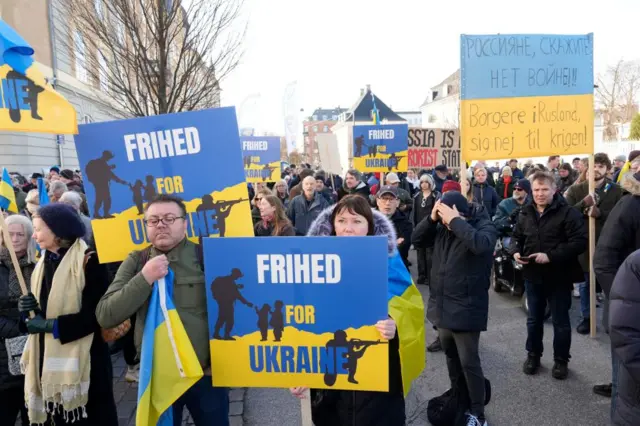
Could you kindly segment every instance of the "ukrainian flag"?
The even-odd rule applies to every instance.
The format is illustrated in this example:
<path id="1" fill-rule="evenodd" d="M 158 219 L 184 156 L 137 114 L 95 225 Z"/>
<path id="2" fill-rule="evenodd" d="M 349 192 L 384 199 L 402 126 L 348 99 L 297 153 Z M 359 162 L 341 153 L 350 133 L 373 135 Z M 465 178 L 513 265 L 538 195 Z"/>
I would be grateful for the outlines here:
<path id="1" fill-rule="evenodd" d="M 403 386 L 405 397 L 408 393 L 412 383 L 422 372 L 426 366 L 425 345 L 425 313 L 422 295 L 414 284 L 410 274 L 397 251 L 388 259 L 388 297 L 389 315 L 396 321 L 399 340 L 399 348 Z"/>
<path id="2" fill-rule="evenodd" d="M 375 125 L 380 124 L 379 110 L 377 108 L 374 95 L 371 91 L 371 96 L 373 105 L 372 114 L 373 124 Z"/>
<path id="3" fill-rule="evenodd" d="M 37 68 L 33 59 L 34 49 L 6 23 L 0 19 L 0 130 L 5 130 L 23 132 L 36 132 L 60 134 L 77 134 L 77 120 L 76 113 L 72 105 L 51 87 Z"/>
<path id="4" fill-rule="evenodd" d="M 39 206 L 41 207 L 45 206 L 50 203 L 50 199 L 47 190 L 45 183 L 43 178 L 37 178 L 37 183 L 39 195 Z"/>
<path id="5" fill-rule="evenodd" d="M 2 176 L 2 180 L 0 182 L 0 208 L 9 212 L 18 213 L 18 210 L 15 198 L 15 193 L 13 187 L 11 178 L 6 168 L 3 168 Z"/>
<path id="6" fill-rule="evenodd" d="M 170 269 L 166 277 L 154 283 L 144 328 L 141 355 L 136 426 L 173 426 L 173 413 L 171 407 L 176 400 L 203 376 L 203 371 L 173 303 L 172 299 L 174 275 Z"/>

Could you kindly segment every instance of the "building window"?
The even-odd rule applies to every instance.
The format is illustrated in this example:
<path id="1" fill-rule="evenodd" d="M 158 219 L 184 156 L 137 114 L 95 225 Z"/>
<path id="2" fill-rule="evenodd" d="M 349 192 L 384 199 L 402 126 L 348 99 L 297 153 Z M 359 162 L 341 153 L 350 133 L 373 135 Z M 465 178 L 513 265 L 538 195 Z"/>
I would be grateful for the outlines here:
<path id="1" fill-rule="evenodd" d="M 304 132 L 307 133 L 308 133 L 308 126 L 304 126 Z"/>
<path id="2" fill-rule="evenodd" d="M 315 125 L 313 127 L 313 132 L 317 132 L 318 131 L 318 127 L 319 126 Z"/>
<path id="3" fill-rule="evenodd" d="M 312 118 L 313 121 L 318 121 L 318 117 L 317 115 L 313 115 Z"/>
<path id="4" fill-rule="evenodd" d="M 332 117 L 333 122 L 334 121 L 337 121 L 338 116 L 334 114 Z"/>
<path id="5" fill-rule="evenodd" d="M 329 126 L 325 125 L 323 127 L 323 132 L 327 133 L 328 131 L 328 127 Z"/>
<path id="6" fill-rule="evenodd" d="M 322 118 L 323 120 L 327 120 L 327 115 L 323 115 Z"/>
<path id="7" fill-rule="evenodd" d="M 101 92 L 108 93 L 108 68 L 106 59 L 101 51 L 98 51 L 99 80 L 100 88 Z"/>
<path id="8" fill-rule="evenodd" d="M 75 30 L 74 35 L 75 59 L 75 68 L 76 78 L 81 81 L 86 83 L 88 80 L 86 67 L 86 63 L 85 44 L 82 36 L 79 31 Z"/>

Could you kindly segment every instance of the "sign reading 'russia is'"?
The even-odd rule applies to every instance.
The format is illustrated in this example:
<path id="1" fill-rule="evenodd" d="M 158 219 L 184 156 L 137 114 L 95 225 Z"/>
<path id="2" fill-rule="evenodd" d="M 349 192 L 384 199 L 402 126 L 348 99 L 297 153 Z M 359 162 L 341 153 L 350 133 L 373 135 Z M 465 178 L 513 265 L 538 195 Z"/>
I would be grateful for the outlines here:
<path id="1" fill-rule="evenodd" d="M 461 43 L 461 109 L 463 158 L 471 160 L 476 159 L 484 160 L 537 155 L 572 154 L 589 153 L 593 151 L 593 35 L 503 35 L 461 36 Z"/>

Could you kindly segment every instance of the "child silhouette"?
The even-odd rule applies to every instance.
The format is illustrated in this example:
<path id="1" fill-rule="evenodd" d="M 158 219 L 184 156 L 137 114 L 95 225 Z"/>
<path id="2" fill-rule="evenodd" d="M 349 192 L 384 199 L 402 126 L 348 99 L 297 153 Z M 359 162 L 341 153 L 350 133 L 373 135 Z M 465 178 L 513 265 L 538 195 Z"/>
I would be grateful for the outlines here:
<path id="1" fill-rule="evenodd" d="M 138 179 L 134 185 L 129 184 L 130 189 L 133 193 L 133 201 L 136 206 L 138 210 L 138 214 L 140 215 L 144 214 L 144 207 L 142 189 L 143 191 L 143 185 L 142 181 Z"/>
<path id="2" fill-rule="evenodd" d="M 260 310 L 256 305 L 255 309 L 258 316 L 258 320 L 257 325 L 262 337 L 261 341 L 267 341 L 268 337 L 269 321 L 270 307 L 268 304 L 264 304 Z"/>
<path id="3" fill-rule="evenodd" d="M 154 177 L 150 175 L 146 175 L 146 185 L 144 188 L 144 200 L 148 202 L 151 202 L 157 195 L 157 193 L 154 184 Z"/>
<path id="4" fill-rule="evenodd" d="M 281 300 L 276 301 L 274 306 L 274 310 L 271 314 L 271 319 L 269 324 L 273 329 L 275 339 L 274 342 L 280 342 L 284 329 L 284 318 L 282 310 L 284 305 Z"/>

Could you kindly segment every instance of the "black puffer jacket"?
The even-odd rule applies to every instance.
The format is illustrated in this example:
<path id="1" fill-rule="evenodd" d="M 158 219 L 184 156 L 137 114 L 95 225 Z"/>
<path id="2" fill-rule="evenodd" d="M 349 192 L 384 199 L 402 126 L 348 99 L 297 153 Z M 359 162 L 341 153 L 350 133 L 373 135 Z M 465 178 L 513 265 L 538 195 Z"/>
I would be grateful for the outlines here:
<path id="1" fill-rule="evenodd" d="M 433 247 L 433 253 L 430 283 L 436 299 L 434 319 L 434 323 L 437 327 L 459 331 L 483 331 L 487 330 L 490 277 L 493 255 L 498 233 L 484 207 L 471 203 L 468 220 L 454 219 L 450 224 L 450 230 L 439 222 L 435 222 L 429 217 L 418 224 L 413 233 L 412 240 L 414 246 L 422 248 Z"/>
<path id="2" fill-rule="evenodd" d="M 618 269 L 625 259 L 634 251 L 640 248 L 640 172 L 633 175 L 627 173 L 622 179 L 620 185 L 627 192 L 611 211 L 605 223 L 599 238 L 593 260 L 593 264 L 597 279 L 606 295 L 608 296 Z"/>
<path id="3" fill-rule="evenodd" d="M 346 182 L 337 190 L 338 197 L 338 201 L 348 195 L 356 194 L 362 196 L 368 201 L 371 194 L 369 185 L 363 182 L 359 182 L 355 189 L 351 189 L 347 187 Z"/>
<path id="4" fill-rule="evenodd" d="M 24 382 L 24 376 L 14 376 L 9 373 L 8 366 L 7 352 L 4 339 L 16 337 L 22 334 L 25 334 L 26 330 L 20 328 L 20 315 L 17 306 L 19 296 L 11 296 L 9 288 L 9 275 L 13 267 L 7 253 L 5 256 L 6 249 L 2 248 L 0 251 L 0 391 L 22 386 Z M 30 277 L 35 265 L 31 263 L 26 262 L 26 259 L 22 258 L 18 260 L 23 265 L 21 269 L 26 282 L 29 283 Z"/>
<path id="5" fill-rule="evenodd" d="M 405 406 L 401 372 L 399 349 L 399 340 L 397 335 L 389 343 L 389 392 L 321 390 L 311 390 L 312 402 L 324 398 L 321 405 L 312 404 L 312 415 L 315 426 L 405 426 Z M 393 255 L 397 247 L 397 237 L 394 226 L 388 218 L 380 212 L 373 210 L 375 235 L 383 235 L 387 236 L 389 256 Z M 309 229 L 308 236 L 330 236 L 334 230 L 330 219 L 334 206 L 331 206 L 320 214 Z"/>
<path id="6" fill-rule="evenodd" d="M 541 216 L 537 213 L 534 202 L 523 207 L 519 215 L 509 250 L 512 255 L 519 252 L 522 257 L 537 253 L 544 253 L 548 256 L 550 263 L 542 264 L 531 262 L 524 266 L 523 271 L 525 279 L 532 281 L 554 284 L 570 285 L 575 282 L 580 282 L 585 279 L 577 257 L 588 248 L 588 233 L 581 213 L 567 203 L 563 197 L 556 194 L 552 202 Z"/>
<path id="7" fill-rule="evenodd" d="M 611 343 L 614 352 L 620 363 L 618 375 L 617 401 L 611 401 L 615 408 L 612 413 L 612 425 L 619 426 L 630 426 L 640 425 L 640 317 L 638 313 L 640 309 L 640 250 L 636 250 L 625 260 L 615 277 L 610 294 L 610 314 L 609 318 Z"/>

